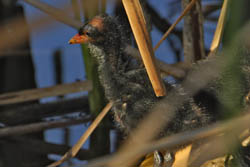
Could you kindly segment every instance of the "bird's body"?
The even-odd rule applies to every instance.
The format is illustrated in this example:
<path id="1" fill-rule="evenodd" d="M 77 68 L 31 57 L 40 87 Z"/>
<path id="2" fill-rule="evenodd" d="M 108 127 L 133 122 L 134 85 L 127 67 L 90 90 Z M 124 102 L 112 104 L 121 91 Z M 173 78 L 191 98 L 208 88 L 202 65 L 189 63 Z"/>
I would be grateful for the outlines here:
<path id="1" fill-rule="evenodd" d="M 147 76 L 146 70 L 139 62 L 134 59 L 124 51 L 127 41 L 123 37 L 122 31 L 123 32 L 122 28 L 115 19 L 105 15 L 94 17 L 94 19 L 88 24 L 83 27 L 80 31 L 84 31 L 88 30 L 89 38 L 99 38 L 98 42 L 89 42 L 88 45 L 91 54 L 97 60 L 99 76 L 101 83 L 104 89 L 106 98 L 114 103 L 113 108 L 115 121 L 119 127 L 126 133 L 127 133 L 133 128 L 137 125 L 138 121 L 142 119 L 146 114 L 152 106 L 158 99 L 155 96 L 150 82 Z M 91 37 L 91 31 L 94 34 Z M 95 31 L 98 30 L 98 33 Z M 80 34 L 84 32 L 80 32 Z"/>
<path id="2" fill-rule="evenodd" d="M 122 26 L 119 25 L 115 18 L 110 17 L 106 15 L 100 15 L 102 16 L 97 16 L 86 25 L 81 28 L 79 32 L 79 35 L 88 33 L 88 45 L 91 55 L 94 56 L 97 61 L 100 81 L 104 89 L 106 98 L 114 103 L 113 108 L 115 121 L 118 125 L 127 135 L 138 123 L 151 109 L 161 98 L 157 98 L 154 93 L 153 89 L 149 80 L 145 69 L 141 63 L 135 60 L 132 56 L 127 54 L 124 50 L 128 43 L 123 37 L 123 33 Z M 201 115 L 207 117 L 203 120 L 209 121 L 209 116 L 201 113 L 202 109 L 199 109 L 199 116 L 191 110 L 199 106 L 195 106 L 194 101 L 190 99 L 190 101 L 185 106 L 186 111 L 180 110 L 177 115 L 178 118 L 175 118 L 172 125 L 169 125 L 168 132 L 168 134 L 174 133 L 188 129 L 189 126 L 181 124 L 184 122 L 190 123 L 191 122 L 196 122 L 192 119 L 200 119 Z M 200 121 L 197 120 L 197 125 L 190 125 L 190 127 L 197 127 Z M 166 83 L 167 89 L 172 89 L 172 86 Z M 183 120 L 188 118 L 191 120 Z"/>
<path id="3" fill-rule="evenodd" d="M 156 97 L 153 90 L 145 69 L 141 63 L 134 59 L 124 51 L 128 41 L 124 37 L 122 26 L 113 18 L 106 15 L 100 15 L 95 17 L 87 24 L 82 27 L 77 35 L 70 40 L 70 43 L 88 43 L 91 55 L 95 57 L 98 65 L 99 78 L 104 89 L 106 98 L 113 103 L 113 109 L 115 121 L 120 129 L 121 129 L 127 134 L 147 115 L 158 101 L 162 99 Z M 206 101 L 203 106 L 203 102 L 199 102 L 199 97 L 208 94 L 202 91 L 202 95 L 198 94 L 196 98 L 189 98 L 186 103 L 176 111 L 175 117 L 170 122 L 164 130 L 163 135 L 167 135 L 204 126 L 216 120 L 216 116 L 212 114 L 217 111 L 212 112 L 208 110 L 214 110 L 215 108 L 208 109 L 209 107 L 206 108 Z M 183 93 L 181 88 L 178 86 L 172 86 L 166 83 L 167 89 L 175 89 L 181 93 Z"/>
<path id="4" fill-rule="evenodd" d="M 113 106 L 114 116 L 116 122 L 119 128 L 120 128 L 127 133 L 137 124 L 137 120 L 142 119 L 139 117 L 142 117 L 156 100 L 157 99 L 154 95 L 154 93 L 149 81 L 147 78 L 145 69 L 142 68 L 127 55 L 123 53 L 122 47 L 118 50 L 113 49 L 111 50 L 94 46 L 96 45 L 89 44 L 90 51 L 96 58 L 98 62 L 98 66 L 99 76 L 102 86 L 104 87 L 105 95 L 108 100 L 113 102 Z M 127 116 L 128 113 L 132 113 L 136 114 L 136 110 L 142 113 L 133 116 L 133 118 Z M 108 56 L 102 56 L 104 55 L 110 55 Z"/>

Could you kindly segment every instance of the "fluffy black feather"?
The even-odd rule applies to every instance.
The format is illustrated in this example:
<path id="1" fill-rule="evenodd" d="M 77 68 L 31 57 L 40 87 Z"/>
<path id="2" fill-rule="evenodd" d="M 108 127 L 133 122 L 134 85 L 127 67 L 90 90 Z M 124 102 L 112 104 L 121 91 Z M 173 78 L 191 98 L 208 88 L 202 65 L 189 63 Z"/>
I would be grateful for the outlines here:
<path id="1" fill-rule="evenodd" d="M 96 58 L 101 83 L 105 91 L 105 95 L 107 99 L 114 102 L 113 109 L 115 121 L 120 129 L 121 129 L 127 134 L 136 127 L 138 123 L 142 120 L 161 99 L 156 97 L 153 90 L 145 69 L 142 64 L 134 59 L 124 51 L 128 41 L 125 38 L 123 28 L 116 19 L 106 15 L 100 15 L 95 17 L 102 20 L 103 28 L 99 29 L 90 24 L 84 25 L 80 31 L 88 31 L 88 35 L 94 40 L 88 44 L 92 56 Z M 208 84 L 207 87 L 200 91 L 193 97 L 188 99 L 186 103 L 181 106 L 176 112 L 175 116 L 170 122 L 161 134 L 162 135 L 167 135 L 204 126 L 216 121 L 220 116 L 219 112 L 223 107 L 219 100 L 223 85 L 224 78 L 231 78 L 231 70 L 222 73 L 220 77 Z M 244 102 L 244 98 L 249 91 L 250 75 L 250 61 L 249 54 L 245 53 L 240 58 L 240 66 L 243 74 L 240 86 L 235 88 L 240 91 L 240 99 Z M 185 94 L 185 91 L 179 86 L 166 83 L 167 90 L 174 89 L 181 94 Z M 193 70 L 198 69 L 206 60 L 193 66 Z"/>

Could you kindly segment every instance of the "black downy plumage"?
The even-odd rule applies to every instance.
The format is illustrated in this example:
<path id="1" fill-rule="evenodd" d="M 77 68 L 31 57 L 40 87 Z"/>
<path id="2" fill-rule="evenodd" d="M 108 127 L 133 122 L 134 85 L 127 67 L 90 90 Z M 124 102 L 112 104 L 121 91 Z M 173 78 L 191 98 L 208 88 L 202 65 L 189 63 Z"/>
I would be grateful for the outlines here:
<path id="1" fill-rule="evenodd" d="M 87 24 L 80 28 L 79 33 L 69 41 L 71 44 L 78 43 L 88 43 L 91 55 L 97 60 L 100 81 L 104 89 L 106 98 L 114 104 L 112 109 L 114 113 L 114 119 L 119 128 L 127 134 L 136 127 L 138 123 L 142 120 L 161 99 L 156 97 L 153 90 L 145 69 L 142 64 L 124 51 L 129 41 L 125 37 L 125 32 L 122 27 L 115 18 L 109 16 L 104 14 L 95 17 Z M 206 89 L 202 90 L 193 97 L 188 99 L 186 103 L 176 111 L 175 117 L 170 122 L 161 134 L 165 136 L 187 130 L 191 130 L 195 128 L 201 127 L 217 120 L 217 115 L 216 114 L 221 108 L 218 100 L 218 94 L 220 91 L 220 78 L 208 85 L 210 86 Z M 244 56 L 242 63 L 245 85 L 242 97 L 249 93 L 245 89 L 248 89 L 250 79 L 249 74 L 250 69 L 248 56 Z M 180 93 L 186 93 L 178 86 L 173 86 L 167 83 L 166 84 L 167 90 L 175 89 Z M 158 152 L 154 155 L 157 156 Z"/>

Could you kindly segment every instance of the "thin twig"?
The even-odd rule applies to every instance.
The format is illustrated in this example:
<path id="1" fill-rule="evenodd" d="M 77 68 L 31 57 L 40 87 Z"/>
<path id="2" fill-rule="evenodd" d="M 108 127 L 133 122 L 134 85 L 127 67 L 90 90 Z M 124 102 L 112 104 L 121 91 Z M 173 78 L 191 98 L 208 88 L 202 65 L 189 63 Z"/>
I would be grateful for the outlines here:
<path id="1" fill-rule="evenodd" d="M 0 105 L 3 105 L 17 103 L 35 100 L 46 97 L 63 95 L 66 94 L 80 92 L 85 91 L 89 91 L 93 88 L 92 87 L 91 81 L 80 81 L 82 82 L 78 82 L 67 84 L 58 85 L 50 87 L 45 88 L 41 88 L 25 90 L 17 92 L 14 92 L 2 94 L 0 96 Z"/>
<path id="2" fill-rule="evenodd" d="M 167 31 L 166 30 L 171 26 L 171 23 L 167 20 L 166 19 L 161 17 L 157 12 L 158 11 L 154 9 L 148 2 L 149 1 L 145 1 L 146 8 L 149 13 L 153 23 L 156 27 L 160 31 L 163 33 Z M 182 41 L 182 32 L 181 30 L 173 29 L 172 33 L 177 36 L 180 41 Z"/>
<path id="3" fill-rule="evenodd" d="M 47 129 L 63 127 L 83 123 L 89 122 L 92 119 L 89 117 L 85 117 L 83 118 L 77 118 L 67 119 L 63 119 L 52 121 L 48 121 L 37 123 L 32 123 L 32 124 L 16 126 L 3 128 L 0 129 L 0 137 L 17 135 L 21 135 L 38 131 L 46 130 Z"/>
<path id="4" fill-rule="evenodd" d="M 89 127 L 86 131 L 81 137 L 75 145 L 67 152 L 64 155 L 60 160 L 53 163 L 47 166 L 50 167 L 54 167 L 59 165 L 68 160 L 76 155 L 84 143 L 85 143 L 89 136 L 90 136 L 97 126 L 108 112 L 111 108 L 113 104 L 111 102 L 109 103 L 108 103 L 102 111 L 96 118 Z"/>
<path id="5" fill-rule="evenodd" d="M 219 18 L 216 29 L 213 39 L 213 40 L 210 47 L 210 52 L 215 51 L 217 50 L 220 44 L 222 37 L 225 24 L 227 11 L 228 7 L 229 0 L 228 2 L 228 0 L 224 0 L 223 4 Z"/>
<path id="6" fill-rule="evenodd" d="M 172 31 L 175 27 L 187 13 L 187 11 L 188 13 L 195 4 L 197 0 L 192 0 L 187 6 L 182 13 L 181 16 L 179 16 L 175 22 L 171 26 L 167 31 L 156 45 L 154 48 L 154 51 L 158 49 L 161 44 L 167 37 Z"/>

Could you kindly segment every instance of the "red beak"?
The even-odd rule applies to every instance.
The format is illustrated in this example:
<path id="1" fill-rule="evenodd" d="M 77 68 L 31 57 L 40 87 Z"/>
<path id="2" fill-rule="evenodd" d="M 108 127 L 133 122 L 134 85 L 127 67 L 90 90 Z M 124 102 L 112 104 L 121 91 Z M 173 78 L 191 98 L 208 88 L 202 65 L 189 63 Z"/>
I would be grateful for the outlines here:
<path id="1" fill-rule="evenodd" d="M 85 35 L 81 35 L 77 34 L 71 38 L 68 43 L 71 44 L 82 44 L 87 43 L 91 41 L 91 38 Z"/>

